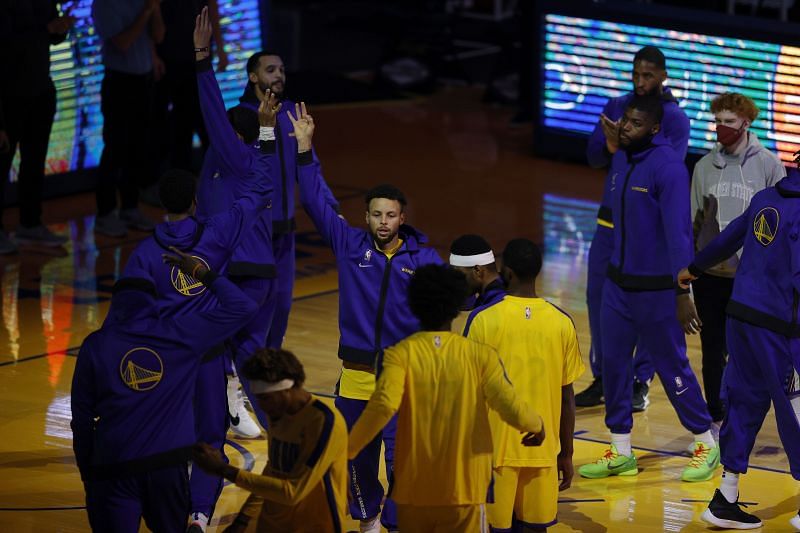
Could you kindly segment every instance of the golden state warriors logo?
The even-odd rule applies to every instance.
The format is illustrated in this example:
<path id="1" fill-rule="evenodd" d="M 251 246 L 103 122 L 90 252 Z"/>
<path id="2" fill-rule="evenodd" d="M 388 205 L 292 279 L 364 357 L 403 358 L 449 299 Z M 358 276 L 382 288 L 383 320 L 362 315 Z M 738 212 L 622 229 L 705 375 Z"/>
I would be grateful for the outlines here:
<path id="1" fill-rule="evenodd" d="M 754 221 L 753 232 L 756 239 L 760 244 L 766 247 L 772 243 L 778 231 L 779 219 L 779 213 L 774 207 L 765 207 L 756 214 Z"/>
<path id="2" fill-rule="evenodd" d="M 188 275 L 184 274 L 178 267 L 173 266 L 170 272 L 170 279 L 172 284 L 176 291 L 185 296 L 197 296 L 205 292 L 206 288 L 202 283 Z M 191 256 L 201 262 L 209 271 L 210 269 L 208 264 L 203 258 L 196 256 Z"/>
<path id="3" fill-rule="evenodd" d="M 135 391 L 148 391 L 154 389 L 160 382 L 164 373 L 163 363 L 159 355 L 151 349 L 143 347 L 139 347 L 131 350 L 125 354 L 120 363 L 120 374 L 123 381 L 129 388 Z"/>

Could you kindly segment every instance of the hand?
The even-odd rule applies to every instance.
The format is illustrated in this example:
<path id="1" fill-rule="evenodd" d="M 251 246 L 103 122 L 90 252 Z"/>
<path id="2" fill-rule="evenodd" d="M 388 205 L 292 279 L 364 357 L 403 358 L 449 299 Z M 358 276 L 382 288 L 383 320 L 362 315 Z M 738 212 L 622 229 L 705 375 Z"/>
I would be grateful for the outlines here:
<path id="1" fill-rule="evenodd" d="M 683 268 L 678 274 L 677 278 L 678 284 L 682 289 L 689 289 L 691 282 L 697 279 L 697 277 L 693 275 L 689 272 L 688 268 Z"/>
<path id="2" fill-rule="evenodd" d="M 563 491 L 570 488 L 572 479 L 574 475 L 574 468 L 572 458 L 572 454 L 566 454 L 562 452 L 557 457 L 557 469 L 560 474 L 561 481 L 559 485 L 559 491 Z"/>
<path id="3" fill-rule="evenodd" d="M 225 72 L 229 64 L 229 58 L 227 54 L 224 50 L 222 43 L 217 43 L 217 57 L 218 61 L 217 66 L 217 72 Z"/>
<path id="4" fill-rule="evenodd" d="M 310 150 L 312 146 L 312 140 L 315 127 L 312 116 L 308 114 L 304 101 L 299 104 L 295 104 L 295 117 L 289 111 L 288 115 L 294 127 L 294 134 L 298 143 L 298 153 L 304 152 Z"/>
<path id="5" fill-rule="evenodd" d="M 536 433 L 529 432 L 525 434 L 521 441 L 524 446 L 533 447 L 540 446 L 543 442 L 545 438 L 545 430 L 543 422 L 540 417 L 541 424 L 542 428 L 540 432 Z"/>
<path id="6" fill-rule="evenodd" d="M 264 93 L 257 84 L 255 84 L 255 93 L 260 102 L 258 112 L 259 125 L 263 127 L 275 127 L 277 115 L 283 105 L 278 101 L 278 97 L 268 89 Z"/>
<path id="7" fill-rule="evenodd" d="M 703 325 L 697 313 L 693 300 L 689 294 L 677 295 L 677 318 L 685 333 L 690 335 L 698 333 Z"/>
<path id="8" fill-rule="evenodd" d="M 49 34 L 65 35 L 74 25 L 77 19 L 69 14 L 65 14 L 52 20 L 47 23 L 46 27 Z"/>
<path id="9" fill-rule="evenodd" d="M 7 132 L 4 130 L 0 130 L 0 153 L 7 153 L 10 149 L 10 141 Z"/>
<path id="10" fill-rule="evenodd" d="M 153 57 L 153 75 L 156 82 L 160 81 L 164 76 L 166 72 L 166 68 L 165 63 L 154 51 L 152 55 Z"/>
<path id="11" fill-rule="evenodd" d="M 194 47 L 197 48 L 209 48 L 212 34 L 212 29 L 209 18 L 207 5 L 196 18 L 195 28 L 193 33 Z M 209 56 L 208 52 L 203 52 L 205 58 Z"/>
<path id="12" fill-rule="evenodd" d="M 162 254 L 163 263 L 178 267 L 184 274 L 196 280 L 201 281 L 209 271 L 205 264 L 198 259 L 188 254 L 184 253 L 175 247 L 168 248 L 176 255 Z"/>
<path id="13" fill-rule="evenodd" d="M 601 113 L 600 117 L 600 121 L 606 141 L 606 146 L 609 152 L 613 154 L 619 149 L 619 120 L 613 121 L 605 115 Z"/>
<path id="14" fill-rule="evenodd" d="M 195 464 L 199 466 L 204 470 L 212 474 L 221 475 L 223 470 L 227 463 L 225 462 L 219 449 L 213 447 L 206 443 L 199 442 L 194 445 L 192 452 L 192 458 Z"/>

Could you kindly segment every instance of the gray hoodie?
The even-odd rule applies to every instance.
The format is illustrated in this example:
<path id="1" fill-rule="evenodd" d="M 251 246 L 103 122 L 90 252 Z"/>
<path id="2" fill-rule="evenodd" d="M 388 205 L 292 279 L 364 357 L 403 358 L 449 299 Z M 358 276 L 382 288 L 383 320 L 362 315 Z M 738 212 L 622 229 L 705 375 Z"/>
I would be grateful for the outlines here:
<path id="1" fill-rule="evenodd" d="M 695 167 L 692 180 L 691 209 L 695 219 L 694 224 L 695 246 L 697 251 L 701 250 L 734 219 L 745 212 L 753 195 L 762 189 L 773 186 L 786 175 L 785 167 L 779 158 L 760 143 L 755 133 L 748 131 L 748 144 L 740 154 L 734 156 L 723 152 L 721 144 L 716 143 L 713 149 L 699 160 Z M 739 262 L 738 254 L 708 270 L 709 274 L 725 277 L 733 277 Z"/>

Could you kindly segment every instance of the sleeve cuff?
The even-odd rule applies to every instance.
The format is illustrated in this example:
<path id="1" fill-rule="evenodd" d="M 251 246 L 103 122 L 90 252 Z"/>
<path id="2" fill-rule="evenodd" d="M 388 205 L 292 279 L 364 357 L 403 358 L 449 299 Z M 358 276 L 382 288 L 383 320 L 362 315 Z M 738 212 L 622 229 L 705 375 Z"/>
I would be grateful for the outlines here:
<path id="1" fill-rule="evenodd" d="M 313 163 L 313 159 L 312 150 L 307 151 L 298 153 L 297 157 L 297 161 L 298 165 L 307 165 Z"/>
<path id="2" fill-rule="evenodd" d="M 698 267 L 695 263 L 691 263 L 688 267 L 687 270 L 688 268 L 689 273 L 696 277 L 701 277 L 704 273 L 704 271 Z"/>
<path id="3" fill-rule="evenodd" d="M 212 69 L 212 62 L 210 54 L 209 56 L 202 60 L 196 61 L 196 70 L 199 74 L 199 72 L 204 72 L 208 71 Z"/>
<path id="4" fill-rule="evenodd" d="M 200 281 L 207 287 L 211 287 L 218 278 L 220 276 L 216 272 L 212 271 L 208 271 L 204 277 Z"/>
<path id="5" fill-rule="evenodd" d="M 260 145 L 259 148 L 261 153 L 269 155 L 272 155 L 276 153 L 276 140 L 270 140 L 268 141 L 260 141 Z"/>

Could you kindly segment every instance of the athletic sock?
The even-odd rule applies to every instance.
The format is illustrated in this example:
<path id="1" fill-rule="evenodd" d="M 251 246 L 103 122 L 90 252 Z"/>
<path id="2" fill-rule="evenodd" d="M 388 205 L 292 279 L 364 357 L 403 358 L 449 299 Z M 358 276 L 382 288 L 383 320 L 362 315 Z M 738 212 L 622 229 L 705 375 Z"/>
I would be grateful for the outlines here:
<path id="1" fill-rule="evenodd" d="M 717 446 L 711 431 L 709 428 L 706 432 L 694 435 L 695 442 L 701 442 L 708 448 L 713 448 Z"/>
<path id="2" fill-rule="evenodd" d="M 738 499 L 738 492 L 739 474 L 723 470 L 720 488 L 720 491 L 725 498 L 730 503 L 735 503 Z"/>
<path id="3" fill-rule="evenodd" d="M 799 424 L 800 422 L 800 396 L 796 396 L 790 400 L 790 402 L 793 408 L 795 416 L 798 421 Z"/>
<path id="4" fill-rule="evenodd" d="M 632 456 L 631 441 L 631 433 L 619 434 L 611 433 L 611 443 L 616 447 L 617 451 L 620 455 L 628 456 Z"/>

